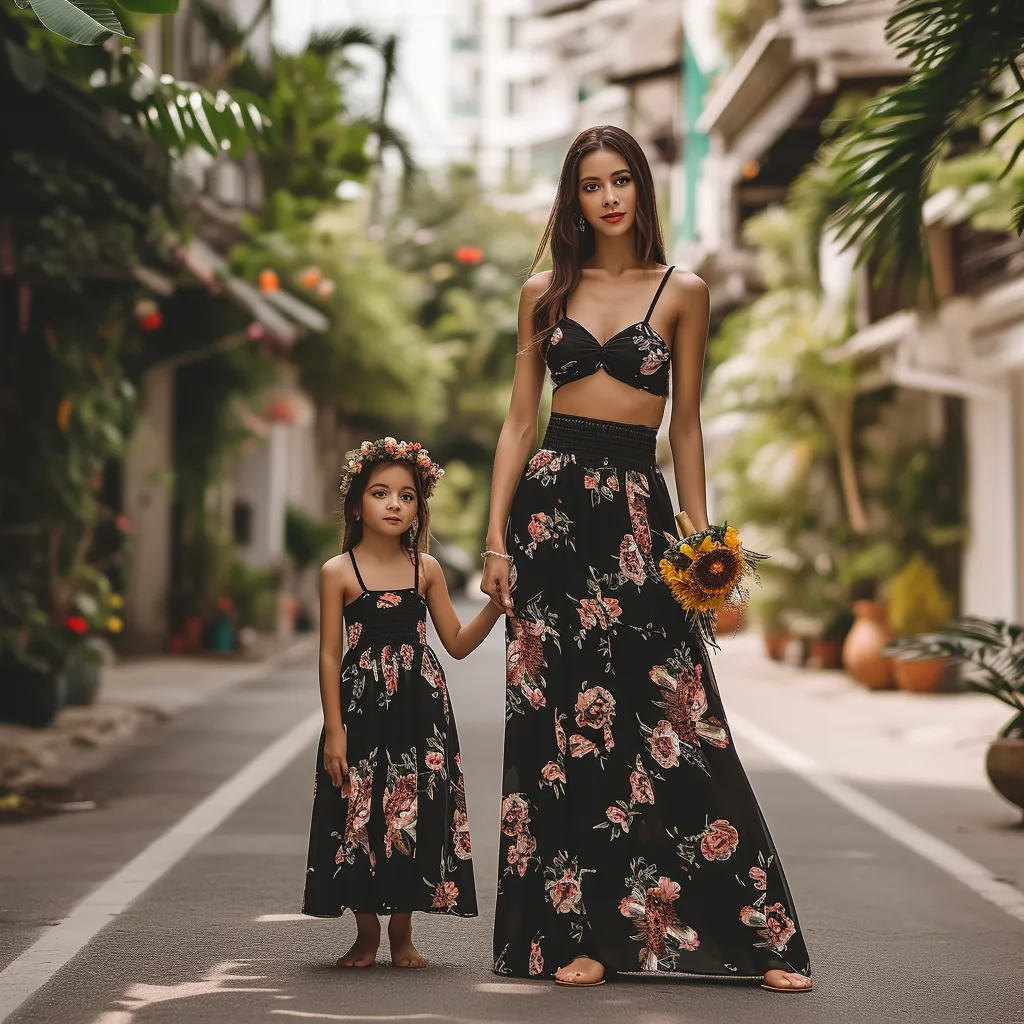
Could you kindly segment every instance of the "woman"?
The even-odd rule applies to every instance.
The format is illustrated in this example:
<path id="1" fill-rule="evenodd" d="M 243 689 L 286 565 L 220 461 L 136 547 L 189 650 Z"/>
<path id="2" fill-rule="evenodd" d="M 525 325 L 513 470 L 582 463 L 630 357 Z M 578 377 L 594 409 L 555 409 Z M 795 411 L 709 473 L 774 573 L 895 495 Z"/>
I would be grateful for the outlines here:
<path id="1" fill-rule="evenodd" d="M 635 139 L 607 125 L 583 132 L 570 148 L 561 173 L 556 201 L 536 258 L 550 245 L 553 270 L 533 275 L 523 287 L 519 316 L 519 354 L 510 407 L 497 445 L 482 589 L 508 614 L 506 724 L 498 897 L 494 941 L 495 970 L 503 974 L 553 977 L 563 985 L 600 985 L 608 972 L 656 971 L 755 979 L 774 992 L 810 990 L 808 955 L 775 848 L 733 746 L 706 651 L 658 575 L 659 555 L 674 536 L 673 508 L 655 460 L 655 441 L 671 385 L 673 399 L 669 432 L 679 500 L 698 530 L 708 527 L 699 401 L 709 314 L 708 287 L 692 274 L 666 266 L 649 165 Z M 543 447 L 531 457 L 545 368 L 554 382 L 552 413 Z"/>

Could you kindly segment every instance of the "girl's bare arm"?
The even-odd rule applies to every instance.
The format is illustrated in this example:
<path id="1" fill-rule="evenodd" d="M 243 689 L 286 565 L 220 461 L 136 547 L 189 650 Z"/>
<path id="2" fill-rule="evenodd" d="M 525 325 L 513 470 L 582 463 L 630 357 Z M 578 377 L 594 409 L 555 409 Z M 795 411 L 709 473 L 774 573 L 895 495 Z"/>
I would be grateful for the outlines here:
<path id="1" fill-rule="evenodd" d="M 707 286 L 701 279 L 687 272 L 675 270 L 673 283 L 681 308 L 673 341 L 672 378 L 672 409 L 668 432 L 670 441 L 680 509 L 685 510 L 696 528 L 700 531 L 708 526 L 704 449 L 700 415 L 702 380 L 708 330 L 710 300 Z"/>
<path id="2" fill-rule="evenodd" d="M 339 685 L 342 655 L 342 626 L 345 586 L 344 563 L 339 555 L 323 564 L 320 575 L 320 630 L 319 675 L 320 692 L 324 718 L 325 736 L 324 767 L 331 774 L 332 784 L 340 787 L 348 773 L 347 756 L 347 737 L 343 726 Z"/>
<path id="3" fill-rule="evenodd" d="M 476 649 L 489 633 L 503 613 L 497 605 L 490 601 L 465 627 L 461 624 L 450 597 L 442 569 L 437 560 L 428 555 L 422 555 L 425 585 L 425 597 L 434 627 L 445 650 L 456 659 L 463 659 Z"/>
<path id="4" fill-rule="evenodd" d="M 532 276 L 524 285 L 520 297 L 518 320 L 518 344 L 517 359 L 509 409 L 497 442 L 492 478 L 489 521 L 486 539 L 487 549 L 504 553 L 506 528 L 515 490 L 527 459 L 536 441 L 538 413 L 544 378 L 545 368 L 539 345 L 533 339 L 532 315 L 535 304 L 547 287 L 549 271 Z M 511 614 L 511 603 L 508 591 L 508 567 L 504 560 L 491 557 L 485 562 L 485 576 L 482 588 L 507 614 Z"/>

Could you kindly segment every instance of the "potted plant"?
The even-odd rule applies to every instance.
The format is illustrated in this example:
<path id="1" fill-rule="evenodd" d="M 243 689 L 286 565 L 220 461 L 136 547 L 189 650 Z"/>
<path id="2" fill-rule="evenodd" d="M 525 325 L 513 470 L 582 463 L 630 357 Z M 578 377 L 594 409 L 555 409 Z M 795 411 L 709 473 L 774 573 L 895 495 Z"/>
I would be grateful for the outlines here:
<path id="1" fill-rule="evenodd" d="M 989 746 L 986 758 L 986 770 L 993 787 L 1007 800 L 1024 810 L 1024 626 L 999 620 L 971 616 L 956 620 L 937 632 L 902 639 L 893 645 L 894 653 L 928 659 L 941 658 L 964 665 L 967 688 L 976 692 L 987 694 L 1004 703 L 1011 709 L 1013 716 Z"/>
<path id="2" fill-rule="evenodd" d="M 915 554 L 890 581 L 888 589 L 890 622 L 898 638 L 927 634 L 939 629 L 949 621 L 953 612 L 953 602 L 942 586 L 935 568 L 920 554 Z M 924 657 L 899 648 L 889 650 L 897 688 L 914 692 L 934 692 L 940 689 L 945 679 L 947 663 L 944 657 Z"/>
<path id="3" fill-rule="evenodd" d="M 757 601 L 756 610 L 762 626 L 765 651 L 766 655 L 772 660 L 778 661 L 782 659 L 785 652 L 786 647 L 792 638 L 786 631 L 783 625 L 783 619 L 785 608 L 785 602 L 780 598 L 764 598 Z"/>
<path id="4" fill-rule="evenodd" d="M 820 634 L 809 638 L 808 643 L 808 666 L 821 669 L 840 669 L 842 662 L 842 650 L 844 641 L 853 624 L 853 615 L 848 609 L 835 607 L 823 619 Z"/>
<path id="5" fill-rule="evenodd" d="M 119 634 L 123 628 L 121 613 L 124 599 L 113 590 L 108 578 L 96 569 L 82 571 L 80 588 L 71 600 L 72 614 L 87 625 L 80 635 L 80 642 L 69 649 L 63 670 L 61 699 L 63 704 L 81 706 L 94 703 L 100 690 L 103 668 L 113 662 L 113 651 L 107 638 L 107 634 Z"/>

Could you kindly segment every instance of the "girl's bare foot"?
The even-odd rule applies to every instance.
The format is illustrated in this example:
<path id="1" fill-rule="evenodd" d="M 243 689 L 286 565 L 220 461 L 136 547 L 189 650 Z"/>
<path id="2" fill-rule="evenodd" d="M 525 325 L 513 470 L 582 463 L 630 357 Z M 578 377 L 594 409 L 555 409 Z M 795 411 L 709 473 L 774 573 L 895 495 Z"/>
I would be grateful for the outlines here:
<path id="1" fill-rule="evenodd" d="M 598 985 L 604 983 L 605 967 L 599 962 L 587 957 L 577 957 L 569 964 L 558 969 L 555 974 L 555 981 L 565 985 L 585 987 Z"/>
<path id="2" fill-rule="evenodd" d="M 412 914 L 392 914 L 388 931 L 393 966 L 405 968 L 421 968 L 426 967 L 428 962 L 418 951 L 415 947 L 412 940 Z"/>
<path id="3" fill-rule="evenodd" d="M 766 972 L 763 987 L 774 991 L 791 992 L 809 991 L 813 986 L 811 979 L 801 974 L 775 969 Z"/>
<path id="4" fill-rule="evenodd" d="M 380 942 L 380 925 L 377 916 L 373 914 L 355 914 L 358 930 L 356 939 L 349 951 L 337 960 L 337 966 L 345 968 L 365 968 L 374 965 L 377 950 Z"/>

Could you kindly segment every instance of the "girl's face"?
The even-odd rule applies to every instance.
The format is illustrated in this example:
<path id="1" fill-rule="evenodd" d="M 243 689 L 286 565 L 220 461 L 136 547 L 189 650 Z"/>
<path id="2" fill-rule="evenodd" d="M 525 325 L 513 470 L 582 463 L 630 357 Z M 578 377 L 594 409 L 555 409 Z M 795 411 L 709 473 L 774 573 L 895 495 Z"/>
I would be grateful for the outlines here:
<path id="1" fill-rule="evenodd" d="M 612 237 L 628 234 L 632 230 L 635 218 L 636 192 L 633 176 L 624 157 L 614 150 L 600 149 L 587 154 L 580 162 L 578 170 L 578 198 L 583 216 L 595 233 Z"/>
<path id="2" fill-rule="evenodd" d="M 393 462 L 374 467 L 362 497 L 360 512 L 365 529 L 391 536 L 399 537 L 411 527 L 418 510 L 418 501 L 412 467 L 398 462 Z"/>

